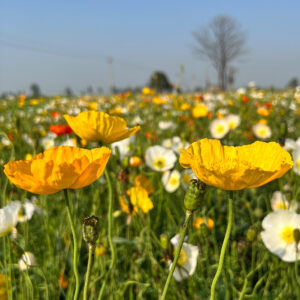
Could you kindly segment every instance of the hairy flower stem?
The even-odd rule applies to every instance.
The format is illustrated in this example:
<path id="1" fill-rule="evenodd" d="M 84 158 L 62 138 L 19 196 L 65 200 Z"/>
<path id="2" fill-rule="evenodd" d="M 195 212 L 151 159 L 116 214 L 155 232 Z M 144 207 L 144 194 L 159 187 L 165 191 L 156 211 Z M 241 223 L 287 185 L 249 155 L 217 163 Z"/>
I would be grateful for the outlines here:
<path id="1" fill-rule="evenodd" d="M 88 258 L 88 262 L 86 274 L 84 286 L 83 296 L 83 300 L 87 300 L 87 294 L 89 281 L 91 270 L 93 257 L 95 246 L 94 244 L 89 244 L 88 249 L 89 249 L 88 254 L 89 252 Z"/>
<path id="2" fill-rule="evenodd" d="M 233 221 L 233 200 L 232 193 L 229 198 L 228 207 L 228 222 L 226 231 L 220 254 L 218 266 L 216 273 L 212 282 L 210 300 L 214 300 L 215 298 L 215 290 L 216 284 L 221 274 L 222 269 L 224 261 L 225 255 L 226 250 L 230 235 Z"/>
<path id="3" fill-rule="evenodd" d="M 187 230 L 189 222 L 192 216 L 192 212 L 190 211 L 186 211 L 186 216 L 184 224 L 181 232 L 180 239 L 176 252 L 175 257 L 168 275 L 167 281 L 166 281 L 162 295 L 160 299 L 163 300 L 164 300 L 167 294 L 168 288 L 171 281 L 172 276 L 177 264 L 177 262 L 179 258 L 181 250 Z"/>
<path id="4" fill-rule="evenodd" d="M 76 233 L 75 228 L 70 209 L 70 202 L 68 193 L 67 189 L 64 189 L 64 193 L 66 206 L 67 210 L 68 217 L 72 233 L 73 239 L 74 248 L 73 251 L 73 268 L 75 279 L 75 290 L 73 298 L 73 300 L 77 300 L 78 299 L 80 284 L 78 269 L 77 263 L 78 249 Z"/>
<path id="5" fill-rule="evenodd" d="M 108 239 L 110 247 L 111 253 L 111 257 L 112 255 L 110 266 L 108 272 L 107 272 L 102 285 L 98 298 L 98 300 L 102 299 L 106 284 L 108 278 L 114 267 L 116 260 L 116 253 L 114 245 L 112 239 L 112 219 L 113 201 L 113 197 L 112 186 L 110 178 L 109 173 L 105 167 L 105 174 L 108 185 L 109 194 L 108 195 L 109 200 L 108 219 Z"/>

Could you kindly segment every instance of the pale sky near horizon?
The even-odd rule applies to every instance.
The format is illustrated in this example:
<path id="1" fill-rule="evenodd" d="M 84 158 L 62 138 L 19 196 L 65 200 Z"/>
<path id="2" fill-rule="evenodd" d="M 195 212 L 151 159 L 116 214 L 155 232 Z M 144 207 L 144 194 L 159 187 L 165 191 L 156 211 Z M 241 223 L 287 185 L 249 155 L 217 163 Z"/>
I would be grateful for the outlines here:
<path id="1" fill-rule="evenodd" d="M 131 1 L 80 1 L 72 0 L 58 1 L 16 0 L 14 1 L 1 1 L 0 6 L 1 15 L 0 22 L 0 93 L 4 91 L 28 91 L 29 86 L 34 82 L 40 85 L 42 92 L 50 94 L 62 93 L 68 85 L 77 93 L 91 86 L 95 89 L 102 87 L 106 93 L 109 85 L 108 58 L 113 57 L 114 80 L 117 87 L 127 87 L 144 86 L 148 81 L 152 72 L 158 70 L 165 72 L 173 84 L 178 83 L 180 64 L 184 65 L 185 69 L 183 88 L 191 88 L 204 85 L 207 78 L 213 83 L 217 80 L 216 74 L 209 62 L 203 61 L 193 55 L 191 47 L 194 43 L 192 32 L 206 25 L 217 15 L 227 15 L 236 19 L 247 34 L 248 55 L 232 65 L 238 69 L 235 87 L 245 86 L 249 81 L 254 81 L 261 86 L 269 86 L 284 87 L 292 77 L 300 77 L 300 20 L 299 16 L 300 1 L 267 0 L 237 1 L 218 0 L 206 1 L 199 0 Z"/>

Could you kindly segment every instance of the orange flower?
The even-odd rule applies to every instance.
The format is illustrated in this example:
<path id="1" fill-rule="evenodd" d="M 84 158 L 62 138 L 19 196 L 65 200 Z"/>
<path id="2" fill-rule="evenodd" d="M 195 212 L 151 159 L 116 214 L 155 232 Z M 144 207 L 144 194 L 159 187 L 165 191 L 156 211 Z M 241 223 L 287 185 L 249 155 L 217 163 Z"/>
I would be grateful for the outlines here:
<path id="1" fill-rule="evenodd" d="M 212 229 L 214 225 L 214 223 L 213 219 L 209 218 L 205 218 L 205 219 L 201 217 L 197 218 L 194 222 L 193 225 L 196 229 L 200 229 L 201 225 L 205 224 L 206 225 L 208 229 Z"/>
<path id="2" fill-rule="evenodd" d="M 36 194 L 52 194 L 64 189 L 78 189 L 89 185 L 102 175 L 111 153 L 111 150 L 105 147 L 90 150 L 67 146 L 60 146 L 58 147 L 53 147 L 27 161 L 11 161 L 4 166 L 4 172 L 11 182 L 20 188 Z"/>
<path id="3" fill-rule="evenodd" d="M 68 280 L 65 278 L 64 273 L 65 272 L 61 272 L 59 278 L 59 284 L 63 289 L 67 289 L 68 285 Z"/>
<path id="4" fill-rule="evenodd" d="M 158 105 L 162 105 L 167 103 L 167 99 L 162 98 L 158 97 L 153 97 L 152 101 L 153 101 L 154 104 Z"/>
<path id="5" fill-rule="evenodd" d="M 257 109 L 257 114 L 258 114 L 265 117 L 269 116 L 270 113 L 268 109 L 264 107 L 260 107 L 258 108 Z"/>
<path id="6" fill-rule="evenodd" d="M 181 150 L 180 163 L 184 168 L 192 168 L 196 176 L 205 184 L 214 186 L 226 190 L 240 190 L 246 188 L 252 188 L 261 186 L 271 181 L 281 177 L 293 166 L 293 162 L 289 153 L 278 144 L 274 142 L 267 143 L 258 141 L 252 144 L 243 146 L 223 146 L 219 140 L 209 139 L 203 139 L 191 144 L 187 150 Z"/>
<path id="7" fill-rule="evenodd" d="M 135 167 L 139 166 L 142 162 L 141 158 L 137 156 L 132 156 L 130 159 L 129 164 L 130 162 L 130 166 Z"/>

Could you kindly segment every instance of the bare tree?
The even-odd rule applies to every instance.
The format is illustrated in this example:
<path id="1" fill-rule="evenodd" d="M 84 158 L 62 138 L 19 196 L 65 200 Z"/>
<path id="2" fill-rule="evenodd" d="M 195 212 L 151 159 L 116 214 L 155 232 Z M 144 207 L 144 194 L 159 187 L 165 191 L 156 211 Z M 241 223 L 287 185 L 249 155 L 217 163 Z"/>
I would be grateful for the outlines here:
<path id="1" fill-rule="evenodd" d="M 193 35 L 198 45 L 194 48 L 195 53 L 209 60 L 218 73 L 218 81 L 219 87 L 225 90 L 227 85 L 228 65 L 237 58 L 246 53 L 245 44 L 245 33 L 240 28 L 239 24 L 233 19 L 227 16 L 216 16 L 208 25 L 198 32 L 193 32 Z"/>

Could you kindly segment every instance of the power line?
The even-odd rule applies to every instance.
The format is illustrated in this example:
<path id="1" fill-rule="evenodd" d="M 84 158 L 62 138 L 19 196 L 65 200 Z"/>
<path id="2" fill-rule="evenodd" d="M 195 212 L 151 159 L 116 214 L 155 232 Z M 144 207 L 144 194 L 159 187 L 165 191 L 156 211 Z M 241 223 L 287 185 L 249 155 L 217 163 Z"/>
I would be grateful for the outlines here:
<path id="1" fill-rule="evenodd" d="M 96 60 L 100 58 L 104 60 L 108 60 L 111 56 L 112 55 L 104 54 L 78 54 L 62 52 L 62 51 L 51 50 L 40 47 L 24 44 L 25 43 L 6 41 L 0 38 L 0 46 L 8 47 L 13 48 L 18 50 L 22 49 L 24 50 L 31 51 L 43 54 L 52 55 L 60 57 L 73 58 L 82 60 Z M 130 61 L 114 57 L 114 60 L 118 62 L 120 64 L 126 65 L 132 68 L 138 69 L 144 71 L 153 71 L 153 67 L 141 65 Z M 51 47 L 46 47 L 49 48 Z"/>

